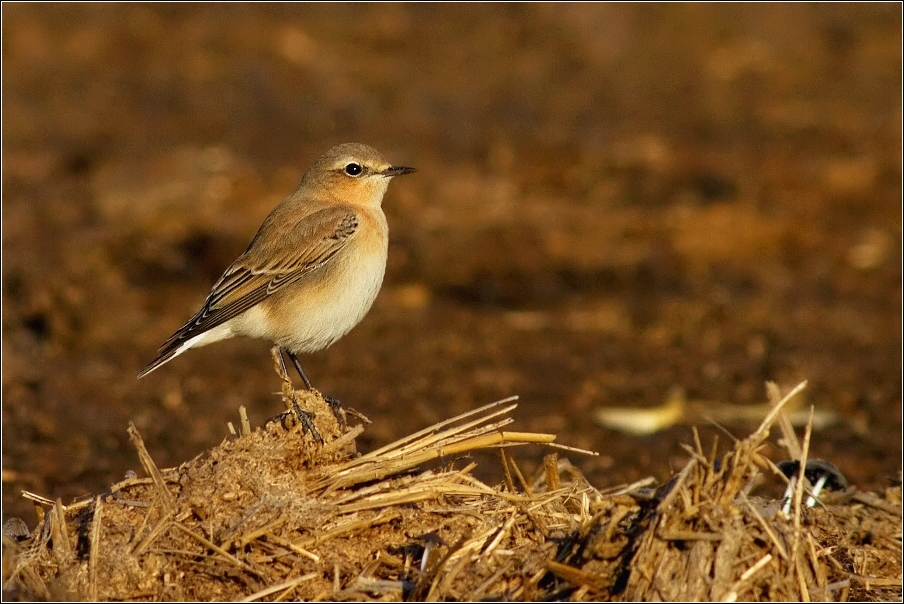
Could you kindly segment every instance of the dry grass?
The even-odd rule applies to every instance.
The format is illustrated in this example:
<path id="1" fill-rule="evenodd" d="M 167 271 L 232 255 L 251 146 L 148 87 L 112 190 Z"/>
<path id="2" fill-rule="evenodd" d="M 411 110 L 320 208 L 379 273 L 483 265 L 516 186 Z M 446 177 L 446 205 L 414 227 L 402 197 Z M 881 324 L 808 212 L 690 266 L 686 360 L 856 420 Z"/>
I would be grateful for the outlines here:
<path id="1" fill-rule="evenodd" d="M 803 481 L 796 490 L 791 514 L 781 514 L 781 503 L 747 495 L 758 476 L 778 473 L 773 463 L 761 454 L 771 427 L 801 387 L 780 400 L 774 390 L 771 410 L 759 429 L 718 460 L 698 443 L 688 449 L 691 461 L 664 486 L 654 491 L 637 484 L 601 493 L 567 462 L 551 452 L 537 476 L 527 480 L 505 449 L 521 443 L 551 444 L 555 436 L 503 431 L 516 404 L 507 399 L 441 423 L 365 455 L 356 455 L 353 442 L 362 429 L 341 430 L 321 397 L 285 387 L 284 396 L 316 414 L 317 427 L 327 443 L 318 446 L 297 426 L 288 429 L 272 424 L 252 432 L 244 421 L 242 433 L 177 468 L 158 470 L 134 427 L 129 430 L 148 478 L 130 478 L 112 487 L 109 493 L 67 506 L 34 496 L 42 515 L 31 535 L 16 537 L 4 530 L 4 595 L 8 598 L 131 600 L 556 600 L 880 600 L 901 598 L 901 488 L 878 494 L 846 492 L 835 503 L 809 509 L 803 505 Z M 506 478 L 501 486 L 488 486 L 470 475 L 474 465 L 455 458 L 485 447 L 499 447 Z M 800 457 L 807 458 L 809 431 L 800 447 Z"/>

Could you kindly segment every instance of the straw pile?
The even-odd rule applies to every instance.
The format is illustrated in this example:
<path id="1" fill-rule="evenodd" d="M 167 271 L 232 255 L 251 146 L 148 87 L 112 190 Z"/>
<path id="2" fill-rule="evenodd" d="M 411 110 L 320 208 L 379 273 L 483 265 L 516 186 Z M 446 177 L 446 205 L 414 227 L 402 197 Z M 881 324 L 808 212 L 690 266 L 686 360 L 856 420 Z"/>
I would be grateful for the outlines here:
<path id="1" fill-rule="evenodd" d="M 691 462 L 666 485 L 656 490 L 632 485 L 606 492 L 593 488 L 568 462 L 552 452 L 536 477 L 527 480 L 503 447 L 524 443 L 551 443 L 554 436 L 505 432 L 514 403 L 501 401 L 440 424 L 365 455 L 356 455 L 353 445 L 361 427 L 343 431 L 320 396 L 285 388 L 285 398 L 314 413 L 324 444 L 316 444 L 300 428 L 272 424 L 252 431 L 248 425 L 213 450 L 174 469 L 158 469 L 133 427 L 130 431 L 147 477 L 130 477 L 102 495 L 70 505 L 44 500 L 43 516 L 33 533 L 10 521 L 4 529 L 4 599 L 155 600 L 581 600 L 899 600 L 901 593 L 901 488 L 877 495 L 848 490 L 835 503 L 809 508 L 803 505 L 804 486 L 797 487 L 790 515 L 779 512 L 780 502 L 759 499 L 746 493 L 758 475 L 781 473 L 760 453 L 770 427 L 793 394 L 777 401 L 761 428 L 718 461 L 698 444 L 689 450 Z M 470 475 L 474 465 L 455 457 L 485 447 L 501 447 L 505 483 L 488 486 Z"/>

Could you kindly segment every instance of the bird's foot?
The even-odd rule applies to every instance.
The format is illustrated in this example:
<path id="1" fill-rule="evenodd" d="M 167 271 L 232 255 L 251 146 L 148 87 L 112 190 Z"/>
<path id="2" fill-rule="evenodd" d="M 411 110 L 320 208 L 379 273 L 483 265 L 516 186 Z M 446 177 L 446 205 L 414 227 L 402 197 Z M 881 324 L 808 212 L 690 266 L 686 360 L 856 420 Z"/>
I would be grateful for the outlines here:
<path id="1" fill-rule="evenodd" d="M 291 408 L 270 419 L 267 423 L 279 421 L 287 431 L 293 426 L 296 421 L 301 424 L 303 434 L 311 433 L 312 438 L 318 443 L 324 445 L 324 440 L 314 423 L 314 414 L 301 409 L 294 397 L 291 398 Z"/>
<path id="2" fill-rule="evenodd" d="M 293 399 L 293 411 L 298 420 L 301 424 L 303 434 L 310 432 L 311 436 L 318 444 L 322 445 L 324 444 L 324 440 L 314 424 L 314 414 L 303 411 Z"/>
<path id="3" fill-rule="evenodd" d="M 348 427 L 345 416 L 344 410 L 343 410 L 339 399 L 330 396 L 322 395 L 325 401 L 331 409 L 340 427 L 343 431 L 347 431 Z"/>

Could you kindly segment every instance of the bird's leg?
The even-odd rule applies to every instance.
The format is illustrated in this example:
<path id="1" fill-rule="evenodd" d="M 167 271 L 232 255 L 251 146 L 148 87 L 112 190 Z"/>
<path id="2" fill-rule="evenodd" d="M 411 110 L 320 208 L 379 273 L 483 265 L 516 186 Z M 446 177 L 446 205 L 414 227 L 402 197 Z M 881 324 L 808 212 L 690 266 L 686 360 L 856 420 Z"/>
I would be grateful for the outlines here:
<path id="1" fill-rule="evenodd" d="M 341 410 L 341 403 L 338 399 L 329 396 L 323 395 L 324 399 L 330 407 L 341 428 L 344 430 L 348 427 L 344 416 Z M 304 371 L 295 353 L 285 349 L 283 349 L 289 357 L 305 384 L 308 390 L 314 390 L 311 382 Z"/>
<path id="2" fill-rule="evenodd" d="M 289 401 L 291 409 L 276 417 L 284 418 L 289 414 L 294 413 L 302 427 L 303 434 L 310 432 L 314 440 L 320 444 L 325 442 L 313 422 L 313 415 L 302 410 L 299 405 L 296 398 L 281 351 L 278 347 L 274 347 L 273 355 L 277 362 L 277 371 L 284 382 L 283 393 L 283 397 Z"/>
<path id="3" fill-rule="evenodd" d="M 283 349 L 289 357 L 296 369 L 308 390 L 312 390 L 314 389 L 311 382 L 301 366 L 300 362 L 295 354 L 287 349 Z"/>
<path id="4" fill-rule="evenodd" d="M 275 345 L 271 350 L 271 354 L 275 362 L 276 366 L 275 368 L 277 373 L 280 377 L 285 385 L 291 387 L 291 380 L 288 374 L 287 368 L 280 348 Z"/>

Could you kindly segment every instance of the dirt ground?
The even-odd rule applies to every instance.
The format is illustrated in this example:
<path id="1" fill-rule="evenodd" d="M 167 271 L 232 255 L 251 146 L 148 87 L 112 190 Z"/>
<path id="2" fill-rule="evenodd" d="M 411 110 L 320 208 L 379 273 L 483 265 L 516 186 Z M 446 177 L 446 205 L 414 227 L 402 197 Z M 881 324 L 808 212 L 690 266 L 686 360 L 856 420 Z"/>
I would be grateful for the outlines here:
<path id="1" fill-rule="evenodd" d="M 107 488 L 139 465 L 125 428 L 132 419 L 160 467 L 175 466 L 222 441 L 239 405 L 247 405 L 254 426 L 282 410 L 267 343 L 239 339 L 188 353 L 139 382 L 134 378 L 162 342 L 197 309 L 224 268 L 242 251 L 265 215 L 290 191 L 316 156 L 338 142 L 366 142 L 417 174 L 393 182 L 384 203 L 392 234 L 384 289 L 364 322 L 331 348 L 303 360 L 316 385 L 373 420 L 358 447 L 374 448 L 434 422 L 511 394 L 521 395 L 518 429 L 558 433 L 560 442 L 601 452 L 600 457 L 571 459 L 598 489 L 651 475 L 661 480 L 686 463 L 690 428 L 682 424 L 648 436 L 631 436 L 595 424 L 600 407 L 661 405 L 675 386 L 707 405 L 763 403 L 766 379 L 788 387 L 806 378 L 808 402 L 836 420 L 814 433 L 810 456 L 833 461 L 861 489 L 881 489 L 901 479 L 901 10 L 899 5 L 104 5 L 3 4 L 2 248 L 3 514 L 35 522 L 31 504 L 19 498 L 22 489 L 65 500 Z M 542 462 L 539 452 L 517 454 L 528 469 Z M 723 427 L 741 437 L 752 426 L 728 421 Z M 721 432 L 700 422 L 704 443 Z"/>

